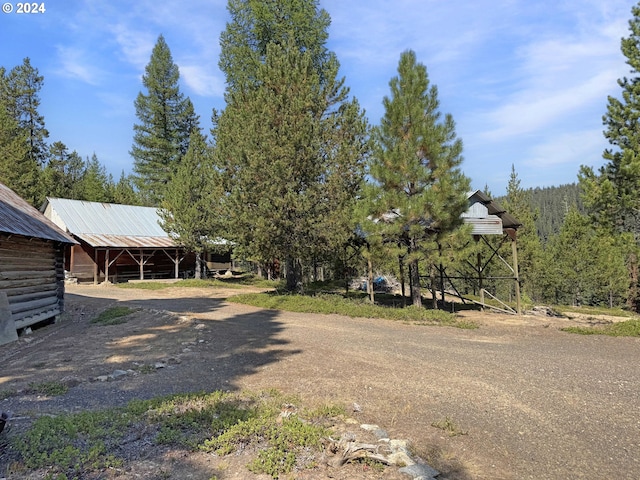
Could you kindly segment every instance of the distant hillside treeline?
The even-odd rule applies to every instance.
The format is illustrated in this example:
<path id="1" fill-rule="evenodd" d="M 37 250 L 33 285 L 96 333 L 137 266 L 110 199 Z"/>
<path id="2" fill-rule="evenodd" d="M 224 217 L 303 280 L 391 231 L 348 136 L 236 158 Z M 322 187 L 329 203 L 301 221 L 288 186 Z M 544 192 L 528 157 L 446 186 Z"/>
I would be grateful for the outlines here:
<path id="1" fill-rule="evenodd" d="M 551 237 L 558 234 L 563 224 L 565 217 L 571 206 L 575 205 L 580 213 L 585 213 L 583 204 L 580 193 L 580 187 L 575 183 L 549 187 L 537 187 L 524 190 L 525 194 L 529 196 L 531 209 L 535 216 L 535 223 L 538 235 L 544 244 Z M 503 203 L 505 197 L 499 197 L 498 202 Z"/>

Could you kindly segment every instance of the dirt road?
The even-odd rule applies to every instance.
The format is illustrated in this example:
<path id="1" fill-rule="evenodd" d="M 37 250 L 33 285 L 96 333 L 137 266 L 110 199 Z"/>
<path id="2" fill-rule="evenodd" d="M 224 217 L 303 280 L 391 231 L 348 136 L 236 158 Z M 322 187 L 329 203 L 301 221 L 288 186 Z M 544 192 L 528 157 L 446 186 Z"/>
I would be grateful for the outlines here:
<path id="1" fill-rule="evenodd" d="M 0 401 L 0 409 L 13 411 L 15 415 L 67 411 L 121 404 L 131 399 L 188 391 L 274 388 L 299 395 L 307 403 L 338 403 L 350 409 L 356 403 L 361 411 L 353 414 L 363 423 L 377 423 L 394 438 L 410 439 L 415 452 L 450 479 L 495 479 L 640 478 L 640 339 L 573 335 L 557 330 L 563 320 L 471 314 L 483 326 L 475 330 L 410 325 L 384 320 L 352 319 L 334 315 L 312 315 L 270 311 L 224 302 L 225 297 L 234 292 L 208 289 L 126 290 L 110 287 L 76 286 L 68 288 L 67 304 L 74 319 L 36 332 L 28 343 L 24 340 L 0 349 L 0 390 L 19 390 L 30 383 L 50 379 L 72 378 L 74 386 L 65 396 L 46 398 L 19 394 Z M 127 324 L 100 328 L 87 322 L 94 312 L 116 303 L 141 308 Z M 94 380 L 118 369 L 157 363 L 167 366 L 150 375 L 138 375 L 107 383 Z M 459 435 L 451 436 L 432 424 L 447 420 Z"/>

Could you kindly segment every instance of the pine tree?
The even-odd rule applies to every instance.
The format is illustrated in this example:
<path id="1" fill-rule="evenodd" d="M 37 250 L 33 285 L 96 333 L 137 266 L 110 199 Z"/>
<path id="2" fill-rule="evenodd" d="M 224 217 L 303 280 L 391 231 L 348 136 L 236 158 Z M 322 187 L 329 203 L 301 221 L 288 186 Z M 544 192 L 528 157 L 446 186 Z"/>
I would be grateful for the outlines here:
<path id="1" fill-rule="evenodd" d="M 613 148 L 604 151 L 603 157 L 607 163 L 599 169 L 597 175 L 591 167 L 581 166 L 579 178 L 585 204 L 593 220 L 600 226 L 612 232 L 627 233 L 633 234 L 636 246 L 640 245 L 640 162 L 640 64 L 640 3 L 632 8 L 633 17 L 629 22 L 630 35 L 621 40 L 621 49 L 627 63 L 631 68 L 632 77 L 619 79 L 618 84 L 623 91 L 620 99 L 609 96 L 607 110 L 603 118 L 605 129 L 604 135 Z M 640 300 L 637 296 L 637 262 L 629 260 L 630 276 L 633 280 L 629 292 L 628 305 L 635 310 L 640 309 Z M 639 257 L 637 252 L 630 252 L 630 259 Z"/>
<path id="2" fill-rule="evenodd" d="M 628 275 L 624 260 L 624 244 L 619 236 L 615 236 L 603 229 L 595 229 L 590 219 L 577 211 L 576 207 L 571 207 L 559 234 L 551 239 L 548 246 L 549 260 L 549 277 L 555 281 L 546 285 L 549 290 L 547 294 L 555 303 L 568 303 L 574 305 L 617 305 L 624 299 L 628 286 Z"/>
<path id="3" fill-rule="evenodd" d="M 142 79 L 143 86 L 148 90 L 146 94 L 140 92 L 135 102 L 136 114 L 140 122 L 134 125 L 134 136 L 131 154 L 134 159 L 135 182 L 141 196 L 145 202 L 151 205 L 159 204 L 163 197 L 165 188 L 178 166 L 189 145 L 188 141 L 192 130 L 199 128 L 199 121 L 189 98 L 185 98 L 179 89 L 179 68 L 173 61 L 169 47 L 161 34 L 154 48 Z"/>
<path id="4" fill-rule="evenodd" d="M 349 101 L 343 79 L 337 79 L 338 65 L 335 55 L 327 51 L 324 45 L 327 36 L 328 14 L 317 9 L 317 1 L 290 1 L 283 2 L 229 1 L 232 19 L 222 37 L 221 67 L 227 76 L 227 106 L 220 116 L 214 115 L 213 135 L 216 147 L 216 163 L 224 174 L 225 198 L 229 221 L 229 233 L 239 252 L 260 262 L 286 260 L 287 288 L 294 289 L 302 282 L 302 265 L 319 258 L 327 258 L 346 243 L 353 233 L 352 210 L 363 175 L 363 164 L 367 149 L 367 124 L 356 100 Z"/>
<path id="5" fill-rule="evenodd" d="M 33 204 L 35 200 L 33 197 L 29 198 L 30 194 L 30 188 L 33 179 L 28 178 L 27 172 L 22 171 L 21 167 L 24 166 L 28 148 L 25 134 L 19 130 L 17 122 L 9 115 L 0 98 L 0 182 L 12 189 L 19 195 L 29 201 Z"/>
<path id="6" fill-rule="evenodd" d="M 31 65 L 29 58 L 25 58 L 22 65 L 16 66 L 7 73 L 4 68 L 0 68 L 0 104 L 15 123 L 16 128 L 14 134 L 15 138 L 23 138 L 26 144 L 26 149 L 22 158 L 13 158 L 13 165 L 8 167 L 11 171 L 10 187 L 15 189 L 21 196 L 33 205 L 39 207 L 46 192 L 42 191 L 39 178 L 41 169 L 46 163 L 48 156 L 48 147 L 46 141 L 49 133 L 45 127 L 44 118 L 38 111 L 40 104 L 39 93 L 43 85 L 44 77 L 39 74 L 38 70 Z"/>
<path id="7" fill-rule="evenodd" d="M 368 192 L 370 216 L 380 220 L 375 229 L 372 222 L 364 222 L 373 233 L 380 234 L 393 245 L 400 244 L 406 252 L 410 278 L 412 303 L 416 306 L 422 306 L 420 286 L 419 262 L 425 259 L 430 267 L 437 261 L 438 249 L 437 243 L 462 224 L 461 214 L 468 208 L 469 181 L 458 168 L 462 161 L 462 141 L 456 138 L 454 121 L 451 115 L 440 116 L 437 87 L 430 84 L 425 66 L 417 62 L 414 51 L 406 51 L 401 55 L 397 76 L 390 81 L 391 96 L 384 98 L 385 114 L 375 132 L 376 143 L 370 166 L 370 174 L 373 180 Z"/>
<path id="8" fill-rule="evenodd" d="M 268 45 L 272 43 L 282 45 L 292 42 L 302 51 L 310 54 L 313 69 L 321 75 L 321 81 L 325 80 L 323 74 L 328 65 L 336 62 L 335 55 L 326 48 L 330 18 L 328 13 L 319 7 L 318 0 L 285 0 L 277 2 L 258 0 L 229 0 L 227 8 L 232 19 L 220 36 L 221 52 L 219 64 L 221 70 L 226 74 L 227 92 L 238 92 L 254 88 L 258 82 L 258 70 L 260 65 L 265 63 Z"/>
<path id="9" fill-rule="evenodd" d="M 52 144 L 49 150 L 49 161 L 43 172 L 43 181 L 44 189 L 48 196 L 56 198 L 82 199 L 82 178 L 84 170 L 84 163 L 76 151 L 69 152 L 67 147 L 64 143 L 57 141 Z"/>
<path id="10" fill-rule="evenodd" d="M 94 152 L 91 158 L 86 160 L 79 189 L 82 200 L 97 202 L 104 202 L 109 203 L 113 202 L 113 179 L 107 174 L 105 166 L 101 164 Z"/>
<path id="11" fill-rule="evenodd" d="M 117 204 L 130 205 L 142 205 L 143 203 L 140 199 L 135 187 L 133 179 L 130 175 L 126 175 L 123 170 L 118 181 L 113 188 L 113 202 Z"/>
<path id="12" fill-rule="evenodd" d="M 187 250 L 196 254 L 196 265 L 195 274 L 197 279 L 201 278 L 202 266 L 202 254 L 207 250 L 215 249 L 221 238 L 219 224 L 220 215 L 216 210 L 216 204 L 217 192 L 221 187 L 216 170 L 212 167 L 211 152 L 205 139 L 199 131 L 195 130 L 191 134 L 190 146 L 171 181 L 168 183 L 160 213 L 162 218 L 162 227 L 180 244 L 184 246 Z"/>
<path id="13" fill-rule="evenodd" d="M 507 188 L 507 193 L 503 206 L 507 211 L 518 219 L 522 224 L 517 233 L 519 277 L 522 285 L 522 291 L 534 299 L 540 299 L 540 292 L 538 285 L 539 275 L 542 269 L 542 245 L 536 229 L 536 220 L 538 213 L 531 210 L 530 193 L 522 188 L 513 164 Z"/>

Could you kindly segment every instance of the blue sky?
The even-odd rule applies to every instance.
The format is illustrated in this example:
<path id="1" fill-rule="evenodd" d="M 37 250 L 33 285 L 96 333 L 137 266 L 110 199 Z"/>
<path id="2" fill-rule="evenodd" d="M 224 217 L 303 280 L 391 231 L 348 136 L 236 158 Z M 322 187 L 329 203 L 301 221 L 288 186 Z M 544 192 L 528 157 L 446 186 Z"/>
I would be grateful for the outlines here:
<path id="1" fill-rule="evenodd" d="M 617 79 L 630 74 L 620 49 L 620 39 L 627 34 L 633 1 L 609 0 L 320 0 L 320 4 L 332 17 L 328 47 L 337 54 L 346 83 L 366 111 L 371 124 L 377 124 L 383 115 L 382 98 L 389 93 L 388 81 L 396 75 L 400 52 L 411 48 L 427 68 L 431 82 L 438 86 L 441 112 L 452 114 L 465 148 L 462 169 L 471 179 L 474 190 L 488 186 L 494 195 L 504 194 L 513 163 L 523 187 L 548 186 L 576 182 L 579 165 L 602 166 L 602 152 L 608 145 L 601 132 L 608 95 L 620 95 Z M 225 0 L 135 0 L 52 0 L 44 3 L 46 13 L 16 14 L 17 2 L 9 2 L 15 11 L 0 14 L 0 65 L 10 70 L 27 56 L 45 79 L 40 108 L 50 133 L 49 142 L 61 141 L 84 157 L 95 154 L 117 179 L 121 171 L 130 172 L 133 164 L 129 152 L 136 120 L 133 101 L 142 88 L 141 78 L 158 35 L 163 34 L 179 67 L 182 92 L 191 98 L 208 134 L 212 108 L 223 109 L 224 78 L 218 68 L 219 36 L 229 18 Z"/>

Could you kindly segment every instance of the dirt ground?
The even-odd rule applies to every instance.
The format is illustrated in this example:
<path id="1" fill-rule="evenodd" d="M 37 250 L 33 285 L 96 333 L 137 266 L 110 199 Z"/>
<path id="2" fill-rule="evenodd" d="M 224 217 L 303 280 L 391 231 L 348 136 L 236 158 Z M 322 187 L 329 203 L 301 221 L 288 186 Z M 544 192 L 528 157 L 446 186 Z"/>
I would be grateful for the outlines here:
<path id="1" fill-rule="evenodd" d="M 0 402 L 0 410 L 13 412 L 12 426 L 17 430 L 39 416 L 122 405 L 133 399 L 193 391 L 275 389 L 300 396 L 305 405 L 339 404 L 352 414 L 353 422 L 339 428 L 350 428 L 364 440 L 370 440 L 359 424 L 377 424 L 393 438 L 409 440 L 414 457 L 441 472 L 440 479 L 599 478 L 640 478 L 640 384 L 638 339 L 570 335 L 558 330 L 562 325 L 599 323 L 610 319 L 577 316 L 571 319 L 550 317 L 497 315 L 487 312 L 466 312 L 459 314 L 480 324 L 477 330 L 418 326 L 383 320 L 279 312 L 224 302 L 227 297 L 241 290 L 177 288 L 149 291 L 100 286 L 68 286 L 67 311 L 62 321 L 21 337 L 20 341 L 0 347 L 0 390 L 17 392 Z M 130 463 L 99 478 L 251 479 L 268 477 L 251 474 L 245 466 L 248 461 L 242 454 L 219 458 L 205 453 L 191 453 L 148 445 Z M 291 479 L 409 479 L 394 466 L 381 472 L 359 464 L 337 469 L 320 465 L 316 469 L 296 472 Z M 122 325 L 100 326 L 88 322 L 99 312 L 115 304 L 140 308 Z M 28 385 L 45 381 L 62 381 L 72 388 L 63 396 L 47 397 L 28 394 Z M 455 425 L 458 435 L 452 436 L 433 425 L 445 420 Z M 6 474 L 9 458 L 0 451 L 0 479 Z M 108 377 L 118 370 L 131 372 L 117 379 Z M 8 475 L 6 480 L 25 477 Z"/>

